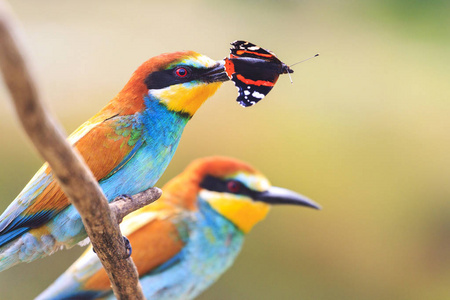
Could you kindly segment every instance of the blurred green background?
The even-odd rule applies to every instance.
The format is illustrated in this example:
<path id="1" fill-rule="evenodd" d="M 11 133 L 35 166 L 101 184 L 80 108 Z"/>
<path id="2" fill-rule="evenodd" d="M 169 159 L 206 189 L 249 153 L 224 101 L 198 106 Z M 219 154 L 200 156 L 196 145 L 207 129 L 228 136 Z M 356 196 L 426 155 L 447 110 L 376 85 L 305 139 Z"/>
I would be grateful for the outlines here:
<path id="1" fill-rule="evenodd" d="M 217 59 L 227 56 L 230 42 L 237 39 L 247 40 L 274 51 L 283 62 L 290 64 L 320 52 L 321 57 L 296 66 L 292 86 L 287 76 L 282 76 L 271 93 L 255 107 L 244 109 L 235 102 L 237 92 L 233 84 L 227 83 L 199 111 L 187 127 L 175 157 L 158 186 L 177 174 L 194 158 L 217 154 L 232 156 L 249 162 L 266 174 L 274 184 L 301 192 L 323 205 L 322 212 L 294 207 L 277 207 L 249 235 L 244 248 L 236 263 L 201 299 L 450 299 L 450 55 L 450 5 L 448 1 L 296 1 L 292 0 L 264 1 L 74 1 L 9 1 L 24 27 L 33 61 L 49 106 L 69 133 L 95 113 L 121 89 L 137 66 L 150 57 L 166 52 L 191 49 Z M 19 127 L 4 87 L 0 87 L 0 121 L 0 210 L 4 210 L 43 163 Z M 84 250 L 78 247 L 68 251 L 61 251 L 50 257 L 0 273 L 0 299 L 28 299 L 36 295 L 52 282 Z"/>

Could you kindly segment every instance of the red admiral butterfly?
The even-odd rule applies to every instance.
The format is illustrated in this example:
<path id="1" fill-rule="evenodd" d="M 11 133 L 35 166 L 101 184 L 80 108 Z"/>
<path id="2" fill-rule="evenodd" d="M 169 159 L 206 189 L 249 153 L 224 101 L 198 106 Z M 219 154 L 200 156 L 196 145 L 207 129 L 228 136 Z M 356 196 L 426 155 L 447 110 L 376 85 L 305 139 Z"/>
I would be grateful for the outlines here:
<path id="1" fill-rule="evenodd" d="M 239 92 L 237 100 L 244 107 L 252 106 L 265 97 L 271 90 L 276 82 L 280 74 L 286 74 L 295 72 L 288 66 L 279 60 L 274 53 L 268 50 L 264 49 L 249 42 L 237 40 L 230 44 L 233 46 L 230 50 L 230 57 L 225 59 L 225 67 L 228 77 L 233 81 Z"/>

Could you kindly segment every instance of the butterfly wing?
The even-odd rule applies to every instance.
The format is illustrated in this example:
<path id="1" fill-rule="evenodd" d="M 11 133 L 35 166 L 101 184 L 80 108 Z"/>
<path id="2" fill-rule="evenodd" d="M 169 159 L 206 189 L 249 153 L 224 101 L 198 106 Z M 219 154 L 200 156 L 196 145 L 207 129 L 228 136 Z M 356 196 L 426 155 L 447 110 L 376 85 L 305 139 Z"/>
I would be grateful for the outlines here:
<path id="1" fill-rule="evenodd" d="M 225 59 L 225 68 L 228 76 L 234 83 L 238 90 L 239 94 L 237 100 L 242 106 L 247 107 L 254 105 L 265 97 L 270 91 L 278 79 L 279 75 L 287 72 L 291 73 L 293 71 L 278 59 L 274 53 L 249 42 L 237 40 L 231 43 L 232 47 L 230 50 L 230 57 Z"/>
<path id="2" fill-rule="evenodd" d="M 281 61 L 277 58 L 275 54 L 269 50 L 260 47 L 252 43 L 245 41 L 238 40 L 231 43 L 232 47 L 230 49 L 231 57 L 235 56 L 236 57 L 248 57 L 266 60 L 269 61 L 275 61 L 281 63 Z"/>
<path id="3" fill-rule="evenodd" d="M 238 90 L 239 94 L 236 100 L 241 106 L 246 107 L 252 106 L 264 98 L 269 92 L 272 88 L 272 86 L 257 86 L 250 84 L 246 84 L 239 75 L 233 74 L 231 79 L 234 83 Z"/>
<path id="4" fill-rule="evenodd" d="M 277 68 L 277 64 L 267 61 L 255 58 L 245 57 L 240 57 L 236 58 L 226 58 L 225 66 L 229 77 L 234 83 L 238 90 L 239 95 L 238 95 L 237 100 L 242 106 L 247 107 L 254 105 L 268 94 L 273 87 L 279 76 L 279 74 L 276 70 Z"/>

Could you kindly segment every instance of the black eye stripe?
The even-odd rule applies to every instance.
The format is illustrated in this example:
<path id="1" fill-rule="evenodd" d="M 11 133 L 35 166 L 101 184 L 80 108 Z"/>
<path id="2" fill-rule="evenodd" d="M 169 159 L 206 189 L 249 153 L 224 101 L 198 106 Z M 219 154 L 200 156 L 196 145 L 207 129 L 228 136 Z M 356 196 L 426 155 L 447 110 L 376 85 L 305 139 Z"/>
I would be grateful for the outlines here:
<path id="1" fill-rule="evenodd" d="M 228 188 L 228 184 L 231 180 L 223 180 L 210 175 L 206 175 L 202 182 L 200 183 L 200 187 L 208 190 L 211 191 L 221 192 L 232 193 Z M 251 198 L 256 198 L 256 194 L 258 194 L 258 192 L 252 190 L 247 187 L 241 183 L 237 181 L 240 184 L 239 189 L 235 194 L 244 195 L 248 196 Z"/>
<path id="2" fill-rule="evenodd" d="M 201 79 L 203 75 L 209 71 L 208 69 L 199 69 L 183 65 L 180 65 L 173 68 L 165 70 L 153 72 L 146 77 L 144 81 L 148 89 L 161 89 L 172 85 L 179 84 Z M 180 77 L 177 73 L 177 69 L 181 68 L 186 69 L 187 73 L 184 77 Z"/>

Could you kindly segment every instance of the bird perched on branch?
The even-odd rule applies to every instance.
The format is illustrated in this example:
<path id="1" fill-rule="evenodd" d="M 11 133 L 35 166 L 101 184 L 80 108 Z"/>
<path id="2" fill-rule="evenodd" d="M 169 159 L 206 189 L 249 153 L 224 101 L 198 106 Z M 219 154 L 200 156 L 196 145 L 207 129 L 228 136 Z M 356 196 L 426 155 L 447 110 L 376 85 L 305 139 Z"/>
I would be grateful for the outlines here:
<path id="1" fill-rule="evenodd" d="M 223 81 L 228 80 L 222 62 L 217 62 L 205 56 L 192 51 L 184 51 L 157 56 L 148 60 L 137 69 L 123 89 L 98 113 L 80 127 L 69 137 L 70 141 L 81 154 L 99 183 L 109 201 L 120 195 L 137 193 L 152 187 L 160 177 L 169 163 L 176 149 L 183 130 L 186 124 L 205 100 L 214 94 Z M 52 175 L 52 169 L 45 163 L 23 190 L 0 217 L 0 271 L 22 262 L 29 262 L 48 255 L 63 247 L 71 247 L 87 238 L 80 216 L 64 194 Z"/>
<path id="2" fill-rule="evenodd" d="M 144 294 L 147 299 L 192 299 L 210 286 L 230 267 L 241 249 L 245 236 L 255 224 L 264 219 L 272 204 L 291 204 L 319 208 L 317 204 L 305 197 L 286 189 L 271 186 L 269 182 L 263 175 L 247 164 L 230 158 L 220 157 L 211 157 L 194 161 L 180 174 L 163 187 L 163 196 L 156 202 L 138 210 L 127 216 L 121 225 L 122 232 L 126 234 L 133 245 L 132 257 L 137 267 Z M 79 259 L 46 290 L 36 299 L 114 299 L 107 275 L 90 247 Z"/>

